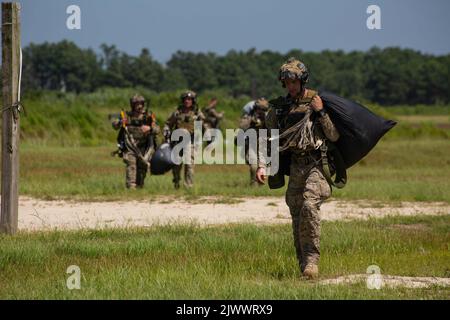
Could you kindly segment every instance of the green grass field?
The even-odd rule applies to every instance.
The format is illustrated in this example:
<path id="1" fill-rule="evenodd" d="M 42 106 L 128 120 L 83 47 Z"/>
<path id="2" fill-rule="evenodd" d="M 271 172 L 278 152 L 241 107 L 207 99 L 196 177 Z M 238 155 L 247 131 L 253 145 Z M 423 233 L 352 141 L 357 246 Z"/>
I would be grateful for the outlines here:
<path id="1" fill-rule="evenodd" d="M 134 229 L 91 231 L 19 233 L 15 236 L 0 236 L 0 299 L 128 299 L 371 299 L 450 299 L 450 289 L 437 286 L 427 289 L 385 288 L 378 290 L 369 290 L 364 282 L 352 285 L 323 285 L 313 281 L 306 281 L 300 277 L 292 242 L 290 225 L 258 226 L 246 224 L 202 228 L 192 225 L 155 227 L 147 229 Z M 321 279 L 350 274 L 364 274 L 369 265 L 379 265 L 382 273 L 392 275 L 450 277 L 450 220 L 448 216 L 434 217 L 417 216 L 409 218 L 389 218 L 378 220 L 343 222 L 323 222 L 322 234 Z M 66 270 L 72 264 L 81 268 L 81 290 L 68 290 L 66 286 Z"/>
<path id="2" fill-rule="evenodd" d="M 21 118 L 21 136 L 23 140 L 35 144 L 42 144 L 58 146 L 97 146 L 114 145 L 116 133 L 111 127 L 111 123 L 107 115 L 118 114 L 122 109 L 129 110 L 128 99 L 138 91 L 150 100 L 150 108 L 156 114 L 158 122 L 163 125 L 170 113 L 174 111 L 179 101 L 179 92 L 168 92 L 157 94 L 143 88 L 118 89 L 105 88 L 91 93 L 82 93 L 78 95 L 71 93 L 45 92 L 27 92 L 23 99 L 27 109 L 27 116 Z M 450 106 L 401 106 L 383 107 L 371 104 L 365 105 L 377 114 L 390 119 L 399 120 L 397 127 L 388 134 L 392 138 L 403 138 L 434 137 L 450 139 Z M 200 108 L 205 107 L 212 96 L 218 97 L 218 110 L 226 113 L 221 125 L 221 129 L 238 127 L 242 108 L 252 98 L 244 96 L 237 98 L 231 97 L 220 91 L 212 91 L 201 94 L 198 99 Z"/>
<path id="3" fill-rule="evenodd" d="M 111 89 L 105 88 L 92 93 L 76 95 L 70 93 L 44 92 L 29 93 L 24 99 L 28 111 L 27 116 L 22 118 L 21 128 L 20 167 L 20 194 L 47 199 L 60 198 L 86 200 L 147 199 L 160 195 L 193 198 L 207 195 L 228 197 L 283 195 L 285 190 L 271 190 L 266 186 L 259 188 L 248 188 L 249 174 L 246 165 L 201 165 L 196 167 L 195 186 L 193 190 L 173 190 L 171 173 L 161 176 L 148 177 L 144 190 L 129 192 L 124 187 L 125 164 L 118 158 L 112 158 L 109 154 L 114 150 L 116 133 L 111 127 L 108 115 L 127 107 L 128 97 L 139 91 L 151 100 L 151 108 L 157 115 L 158 121 L 162 124 L 178 103 L 179 92 L 155 93 L 141 88 L 125 89 Z M 334 197 L 344 199 L 364 199 L 386 201 L 450 201 L 450 106 L 396 106 L 383 108 L 375 105 L 368 105 L 373 111 L 385 117 L 398 120 L 399 124 L 387 134 L 371 153 L 357 165 L 348 171 L 349 181 L 345 189 L 334 191 Z M 237 128 L 242 107 L 250 97 L 232 98 L 218 91 L 203 93 L 199 99 L 200 106 L 205 106 L 211 96 L 219 97 L 218 109 L 226 112 L 222 128 Z"/>
<path id="4" fill-rule="evenodd" d="M 171 180 L 172 176 L 170 172 L 163 176 L 148 176 L 144 190 L 128 191 L 125 187 L 125 166 L 120 158 L 112 158 L 109 153 L 114 147 L 56 147 L 25 144 L 21 147 L 20 194 L 41 198 L 50 199 L 62 198 L 88 200 L 149 199 L 157 195 L 171 195 L 179 197 L 218 196 L 229 197 L 283 195 L 285 189 L 271 190 L 266 186 L 258 188 L 249 188 L 249 168 L 244 165 L 200 165 L 196 166 L 195 187 L 191 190 L 174 190 Z M 441 201 L 450 202 L 450 139 L 422 139 L 412 140 L 387 139 L 380 142 L 366 158 L 348 171 L 349 179 L 347 186 L 343 189 L 334 191 L 334 197 L 341 199 L 365 199 L 385 201 Z"/>
<path id="5" fill-rule="evenodd" d="M 178 225 L 140 229 L 122 229 L 19 233 L 14 236 L 0 235 L 0 299 L 142 299 L 450 299 L 450 289 L 436 286 L 428 289 L 385 288 L 381 290 L 369 290 L 363 282 L 351 285 L 323 285 L 300 278 L 289 224 L 265 226 L 237 225 L 202 227 L 191 225 Z M 21 129 L 19 194 L 40 199 L 56 199 L 100 201 L 124 200 L 169 201 L 174 197 L 195 201 L 204 196 L 215 196 L 219 202 L 232 203 L 242 197 L 283 196 L 286 189 L 270 190 L 267 186 L 250 188 L 248 167 L 244 165 L 196 165 L 195 186 L 192 190 L 173 190 L 171 173 L 161 176 L 148 176 L 144 190 L 129 191 L 125 187 L 125 166 L 121 159 L 109 156 L 115 147 L 115 134 L 106 116 L 123 108 L 134 89 L 107 89 L 92 93 L 79 95 L 40 92 L 26 98 L 28 116 L 22 118 Z M 349 180 L 345 189 L 333 191 L 333 199 L 374 200 L 384 202 L 413 201 L 439 201 L 450 203 L 450 106 L 398 106 L 390 108 L 370 106 L 375 112 L 399 121 L 398 125 L 386 135 L 369 155 L 348 171 Z M 366 221 L 324 222 L 322 228 L 321 280 L 350 274 L 363 274 L 370 265 L 378 265 L 384 275 L 450 277 L 450 220 L 448 216 L 391 217 Z M 250 98 L 231 99 L 217 92 L 203 94 L 200 100 L 202 106 L 212 95 L 219 96 L 219 109 L 225 110 L 227 117 L 221 128 L 236 128 L 241 108 Z M 177 102 L 177 93 L 154 94 L 143 90 L 144 95 L 150 96 L 159 121 L 163 122 Z M 81 290 L 67 290 L 66 285 L 66 268 L 77 264 L 82 271 Z"/>

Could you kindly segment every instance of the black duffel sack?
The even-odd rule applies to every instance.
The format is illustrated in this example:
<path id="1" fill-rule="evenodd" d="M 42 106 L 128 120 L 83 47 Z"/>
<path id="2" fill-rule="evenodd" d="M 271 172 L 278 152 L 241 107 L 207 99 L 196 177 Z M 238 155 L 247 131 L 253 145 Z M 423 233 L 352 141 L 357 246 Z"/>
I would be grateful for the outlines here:
<path id="1" fill-rule="evenodd" d="M 171 170 L 175 165 L 171 159 L 171 155 L 172 149 L 169 143 L 162 143 L 158 148 L 153 155 L 150 164 L 150 171 L 152 175 L 161 175 Z"/>
<path id="2" fill-rule="evenodd" d="M 346 168 L 350 168 L 368 154 L 375 146 L 384 134 L 385 134 L 396 125 L 395 121 L 385 119 L 375 114 L 365 107 L 358 103 L 338 96 L 329 92 L 320 92 L 319 95 L 323 102 L 325 108 L 341 137 L 334 143 L 342 156 Z"/>
<path id="3" fill-rule="evenodd" d="M 396 125 L 395 121 L 385 119 L 375 114 L 365 107 L 358 103 L 341 97 L 329 92 L 320 92 L 319 95 L 323 101 L 324 107 L 340 135 L 339 139 L 335 143 L 328 142 L 328 150 L 327 154 L 332 168 L 331 174 L 336 174 L 333 185 L 339 188 L 343 187 L 347 180 L 346 170 L 355 164 L 367 155 L 375 146 L 384 134 L 385 134 Z M 290 159 L 290 152 L 282 152 L 280 155 L 280 171 L 275 176 L 269 176 L 269 188 L 276 189 L 284 186 L 284 175 L 289 175 Z"/>

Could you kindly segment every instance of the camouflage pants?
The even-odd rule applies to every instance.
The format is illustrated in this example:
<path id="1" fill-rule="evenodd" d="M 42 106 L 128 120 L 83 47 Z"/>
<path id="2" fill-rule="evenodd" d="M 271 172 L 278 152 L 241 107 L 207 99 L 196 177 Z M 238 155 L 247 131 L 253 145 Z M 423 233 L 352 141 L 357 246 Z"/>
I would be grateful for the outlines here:
<path id="1" fill-rule="evenodd" d="M 148 169 L 149 169 L 145 163 L 143 163 L 135 153 L 130 151 L 125 151 L 123 154 L 123 160 L 126 165 L 126 187 L 129 188 L 137 188 L 135 187 L 141 188 L 144 186 L 144 182 Z M 154 151 L 153 149 L 150 153 L 152 155 Z M 151 160 L 151 155 L 150 158 Z"/>
<path id="2" fill-rule="evenodd" d="M 181 178 L 181 174 L 182 166 L 184 165 L 184 185 L 189 188 L 193 186 L 194 180 L 194 146 L 192 146 L 191 149 L 191 164 L 185 164 L 175 165 L 172 169 L 173 177 L 173 182 L 175 185 L 179 185 Z"/>
<path id="3" fill-rule="evenodd" d="M 293 155 L 291 161 L 289 182 L 286 194 L 286 202 L 291 212 L 294 243 L 298 261 L 302 272 L 308 263 L 318 264 L 320 256 L 320 218 L 319 214 L 321 203 L 331 196 L 331 188 L 324 176 L 320 165 L 312 163 L 305 165 L 302 158 Z"/>

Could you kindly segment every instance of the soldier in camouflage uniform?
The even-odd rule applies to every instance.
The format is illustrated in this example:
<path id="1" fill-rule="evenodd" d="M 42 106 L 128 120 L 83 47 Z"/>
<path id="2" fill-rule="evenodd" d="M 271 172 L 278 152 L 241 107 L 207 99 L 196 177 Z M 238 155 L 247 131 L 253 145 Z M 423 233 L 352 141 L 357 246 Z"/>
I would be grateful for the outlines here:
<path id="1" fill-rule="evenodd" d="M 224 112 L 218 112 L 216 108 L 217 102 L 217 98 L 213 97 L 210 101 L 209 105 L 206 107 L 202 109 L 202 111 L 205 117 L 205 121 L 204 126 L 205 130 L 212 129 L 219 129 L 219 124 L 220 122 L 223 118 Z M 205 134 L 205 138 L 208 142 L 208 144 L 212 142 L 213 138 L 209 135 L 208 134 L 208 130 Z"/>
<path id="2" fill-rule="evenodd" d="M 202 111 L 205 117 L 205 127 L 207 128 L 211 128 L 215 129 L 219 128 L 219 123 L 223 118 L 224 112 L 218 112 L 216 108 L 217 104 L 217 98 L 212 98 L 208 106 L 204 107 Z"/>
<path id="3" fill-rule="evenodd" d="M 251 110 L 249 113 L 245 113 L 241 116 L 239 127 L 245 131 L 249 129 L 255 129 L 258 134 L 258 129 L 264 128 L 265 124 L 265 116 L 269 106 L 268 101 L 264 98 L 260 98 L 255 101 Z M 246 162 L 249 166 L 250 172 L 250 186 L 258 186 L 258 182 L 256 178 L 256 172 L 258 167 L 257 163 L 250 163 L 251 158 L 257 159 L 257 151 L 246 140 L 245 153 L 245 158 Z"/>
<path id="4" fill-rule="evenodd" d="M 119 131 L 118 141 L 122 148 L 121 153 L 126 166 L 126 187 L 130 189 L 143 188 L 145 178 L 150 165 L 150 161 L 156 147 L 156 135 L 161 131 L 156 121 L 155 114 L 145 109 L 145 99 L 139 95 L 134 95 L 130 100 L 131 111 L 128 111 L 124 117 L 113 122 L 113 128 Z"/>
<path id="5" fill-rule="evenodd" d="M 194 121 L 203 121 L 204 123 L 205 118 L 202 112 L 198 110 L 196 99 L 196 93 L 189 90 L 180 95 L 181 103 L 176 110 L 171 114 L 165 124 L 163 132 L 167 140 L 170 136 L 172 131 L 176 129 L 187 129 L 191 135 L 191 164 L 184 163 L 184 183 L 185 187 L 189 188 L 193 186 L 194 172 Z M 173 174 L 173 181 L 175 189 L 179 189 L 180 185 L 182 164 L 178 165 L 175 165 L 172 170 Z"/>
<path id="6" fill-rule="evenodd" d="M 321 153 L 319 149 L 326 139 L 334 142 L 339 139 L 339 134 L 323 107 L 323 103 L 316 91 L 304 87 L 308 79 L 308 72 L 304 64 L 298 60 L 291 58 L 280 67 L 279 79 L 288 92 L 287 96 L 270 101 L 270 108 L 266 117 L 266 129 L 280 129 L 280 155 L 290 157 L 290 176 L 286 196 L 286 202 L 291 212 L 294 242 L 299 263 L 303 275 L 308 278 L 316 278 L 319 272 L 318 267 L 320 253 L 320 221 L 319 212 L 321 204 L 331 196 L 331 187 L 327 181 L 321 163 Z M 261 153 L 258 162 L 257 178 L 260 183 L 265 183 L 265 162 Z"/>

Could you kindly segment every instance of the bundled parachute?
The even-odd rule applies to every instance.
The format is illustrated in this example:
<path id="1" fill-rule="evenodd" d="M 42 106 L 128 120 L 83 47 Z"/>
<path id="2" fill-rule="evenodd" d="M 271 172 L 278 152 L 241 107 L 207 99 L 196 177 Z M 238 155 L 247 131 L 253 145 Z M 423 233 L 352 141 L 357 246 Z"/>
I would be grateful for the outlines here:
<path id="1" fill-rule="evenodd" d="M 150 170 L 152 175 L 161 175 L 167 172 L 173 168 L 174 164 L 171 158 L 172 149 L 169 143 L 162 143 L 158 148 L 153 155 L 150 164 Z"/>
<path id="2" fill-rule="evenodd" d="M 338 96 L 329 92 L 320 92 L 319 95 L 324 103 L 324 107 L 338 131 L 341 136 L 335 144 L 343 159 L 346 169 L 354 165 L 370 152 L 381 138 L 385 134 L 396 125 L 395 121 L 385 119 L 373 113 L 365 107 L 355 102 Z"/>
<path id="3" fill-rule="evenodd" d="M 382 117 L 376 115 L 363 106 L 357 103 L 343 98 L 328 92 L 320 92 L 319 96 L 321 97 L 325 108 L 340 135 L 339 139 L 333 143 L 328 143 L 326 166 L 323 162 L 325 175 L 330 184 L 338 188 L 343 188 L 347 181 L 346 169 L 354 165 L 370 152 L 381 138 L 385 134 L 396 125 L 395 121 L 383 119 Z M 269 186 L 272 190 L 284 186 L 284 175 L 290 175 L 290 153 L 280 153 L 280 171 L 276 174 L 269 177 Z M 334 172 L 335 176 L 334 182 L 330 179 Z M 332 168 L 327 168 L 329 164 Z"/>

